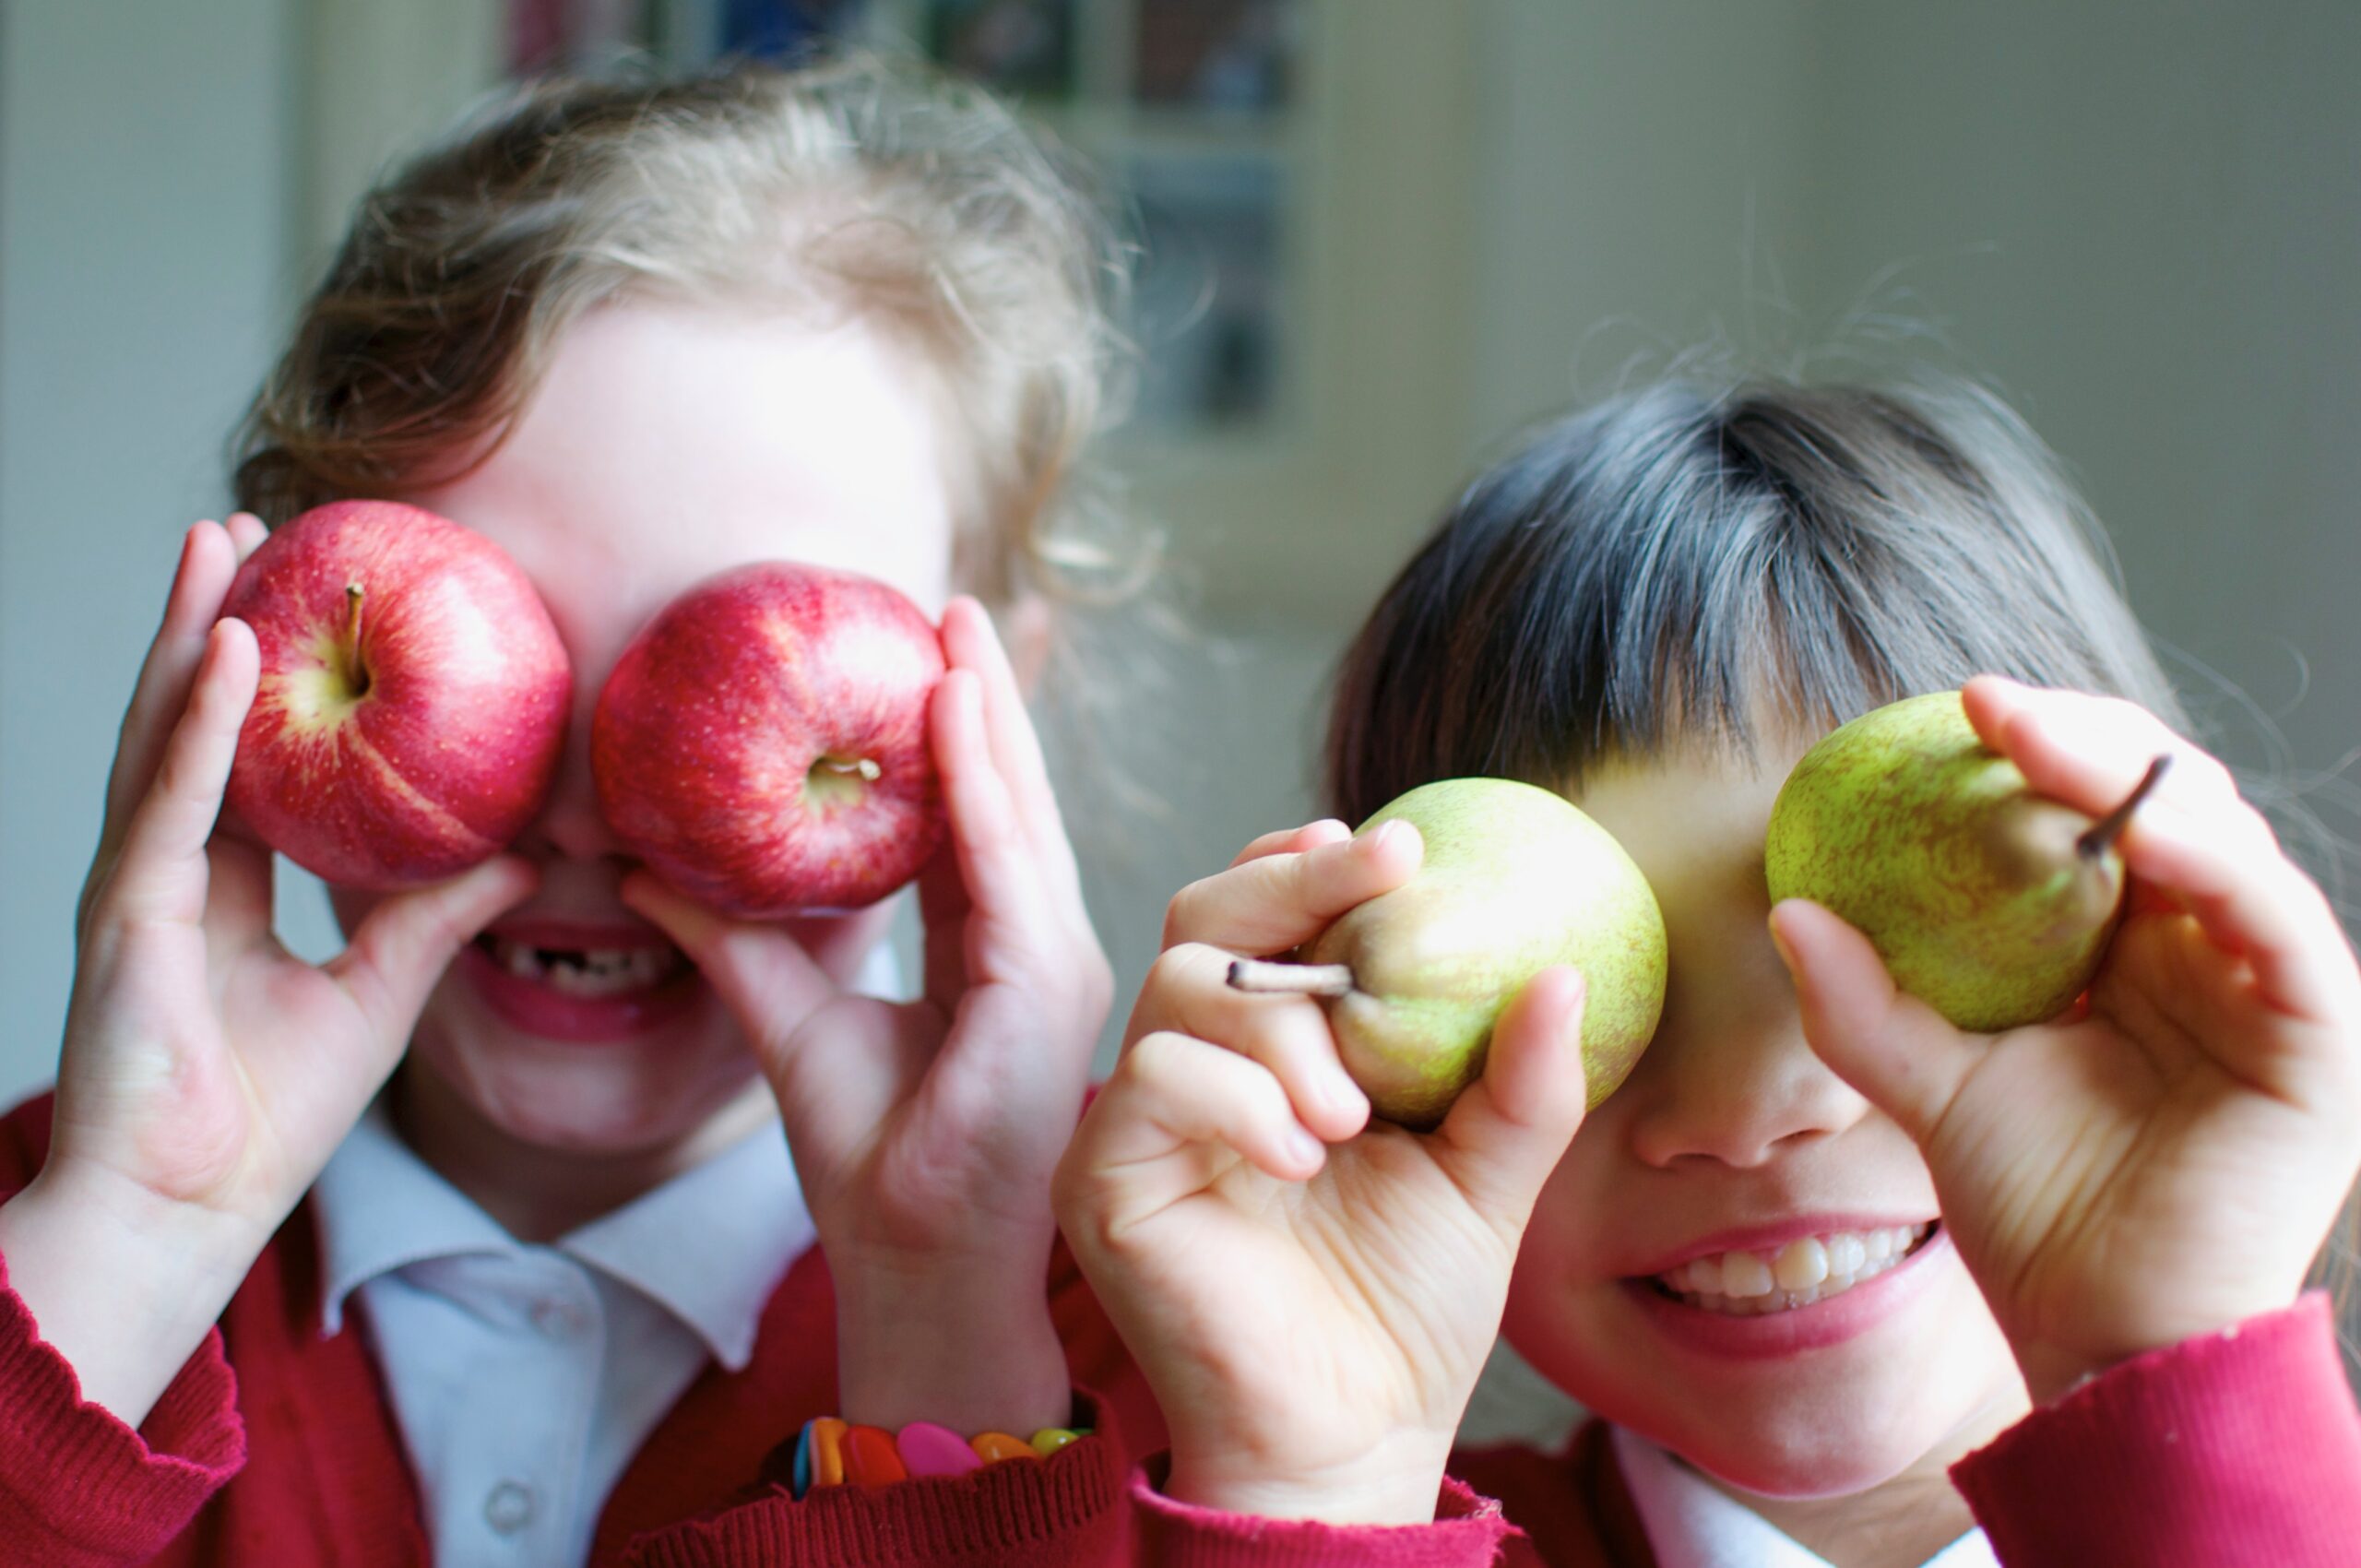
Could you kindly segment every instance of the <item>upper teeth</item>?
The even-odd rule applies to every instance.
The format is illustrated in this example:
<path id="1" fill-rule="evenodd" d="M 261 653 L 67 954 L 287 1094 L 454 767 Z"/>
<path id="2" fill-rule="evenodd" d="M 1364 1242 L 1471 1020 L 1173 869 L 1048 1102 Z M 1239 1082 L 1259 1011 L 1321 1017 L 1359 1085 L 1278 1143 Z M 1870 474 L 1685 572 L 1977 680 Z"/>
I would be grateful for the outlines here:
<path id="1" fill-rule="evenodd" d="M 1774 1251 L 1733 1251 L 1698 1258 L 1656 1277 L 1667 1289 L 1701 1308 L 1742 1315 L 1787 1310 L 1822 1300 L 1899 1265 L 1931 1229 L 1929 1223 L 1858 1231 L 1843 1231 L 1797 1239 Z"/>
<path id="2" fill-rule="evenodd" d="M 670 976 L 678 967 L 680 955 L 670 947 L 612 949 L 549 949 L 489 935 L 486 940 L 491 957 L 510 974 L 539 982 L 564 994 L 587 997 L 610 996 L 649 988 Z"/>

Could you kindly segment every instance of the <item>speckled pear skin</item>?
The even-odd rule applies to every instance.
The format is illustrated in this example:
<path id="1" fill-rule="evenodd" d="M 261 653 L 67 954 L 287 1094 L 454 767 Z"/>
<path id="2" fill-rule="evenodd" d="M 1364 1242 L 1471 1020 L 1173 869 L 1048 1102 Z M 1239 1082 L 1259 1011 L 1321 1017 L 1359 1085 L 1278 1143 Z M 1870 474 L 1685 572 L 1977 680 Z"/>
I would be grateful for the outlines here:
<path id="1" fill-rule="evenodd" d="M 2120 859 L 2111 848 L 2086 859 L 2074 841 L 2094 824 L 2080 811 L 2034 794 L 2017 766 L 1982 744 L 1953 690 L 1911 698 L 1874 710 L 1829 733 L 1798 762 L 1776 798 L 1766 837 L 1766 875 L 1773 900 L 1801 897 L 1821 903 L 1862 931 L 1880 953 L 1895 982 L 1962 1028 L 1989 1033 L 2056 1017 L 2088 987 L 2119 917 L 2125 879 Z"/>
<path id="2" fill-rule="evenodd" d="M 1544 967 L 1570 963 L 1585 978 L 1586 997 L 1582 1042 L 1588 1101 L 1594 1107 L 1624 1080 L 1655 1030 L 1666 987 L 1666 937 L 1661 914 L 1640 870 L 1608 832 L 1558 794 L 1517 781 L 1477 778 L 1438 781 L 1409 791 L 1370 816 L 1358 834 L 1400 818 L 1417 826 L 1426 844 L 1422 868 L 1410 883 L 1348 911 L 1299 955 L 1308 962 L 1350 965 L 1356 991 L 1325 1003 L 1345 1065 L 1382 1119 L 1418 1130 L 1438 1124 L 1461 1090 L 1481 1075 L 1495 1020 L 1524 982 Z"/>

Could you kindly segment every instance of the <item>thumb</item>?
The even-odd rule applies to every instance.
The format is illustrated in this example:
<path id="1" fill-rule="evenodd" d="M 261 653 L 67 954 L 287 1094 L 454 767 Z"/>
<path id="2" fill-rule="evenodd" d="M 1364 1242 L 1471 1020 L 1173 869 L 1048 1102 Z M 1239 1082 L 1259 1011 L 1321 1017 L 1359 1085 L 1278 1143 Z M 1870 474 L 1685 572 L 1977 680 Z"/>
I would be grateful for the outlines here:
<path id="1" fill-rule="evenodd" d="M 1786 899 L 1771 912 L 1771 934 L 1795 981 L 1807 1040 L 1826 1065 L 1922 1145 L 1976 1063 L 1982 1037 L 1965 1035 L 1921 1000 L 1899 991 L 1869 940 L 1838 915 L 1807 899 Z"/>
<path id="2" fill-rule="evenodd" d="M 362 921 L 345 951 L 324 967 L 357 1003 L 376 1041 L 393 1046 L 405 1042 L 430 992 L 460 948 L 502 912 L 528 897 L 539 880 L 533 866 L 517 857 L 502 853 L 447 881 L 386 898 Z"/>
<path id="3" fill-rule="evenodd" d="M 840 992 L 834 980 L 787 932 L 775 925 L 734 920 L 696 902 L 647 873 L 636 872 L 626 878 L 621 889 L 622 901 L 661 929 L 687 956 L 737 1018 L 747 1039 L 768 1054 L 784 1044 L 777 1023 L 798 1023 Z"/>
<path id="4" fill-rule="evenodd" d="M 1483 1076 L 1461 1094 L 1437 1132 L 1439 1160 L 1480 1212 L 1503 1229 L 1519 1231 L 1583 1119 L 1587 1099 L 1580 1031 L 1585 996 L 1584 979 L 1570 968 L 1555 967 L 1534 975 L 1502 1012 L 1495 1027 Z"/>

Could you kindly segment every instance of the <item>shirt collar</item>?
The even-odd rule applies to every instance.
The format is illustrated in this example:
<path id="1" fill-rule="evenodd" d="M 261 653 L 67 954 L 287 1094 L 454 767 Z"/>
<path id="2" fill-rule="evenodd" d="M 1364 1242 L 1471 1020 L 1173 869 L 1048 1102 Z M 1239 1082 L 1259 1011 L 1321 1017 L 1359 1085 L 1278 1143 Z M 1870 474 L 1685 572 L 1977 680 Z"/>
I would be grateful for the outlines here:
<path id="1" fill-rule="evenodd" d="M 737 1372 L 750 1361 L 763 1308 L 786 1268 L 815 1238 L 779 1128 L 768 1123 L 729 1148 L 625 1206 L 557 1240 L 549 1250 L 568 1255 L 656 1301 L 694 1331 L 721 1365 Z M 376 1277 L 430 1259 L 466 1255 L 517 1255 L 529 1250 L 417 1156 L 396 1132 L 382 1098 L 367 1111 L 325 1167 L 313 1190 L 323 1257 L 322 1324 L 326 1334 L 339 1331 L 350 1293 Z"/>
<path id="2" fill-rule="evenodd" d="M 1761 1515 L 1712 1485 L 1667 1451 L 1617 1425 L 1609 1431 L 1619 1468 L 1642 1520 L 1659 1568 L 1831 1568 L 1826 1560 L 1797 1542 Z M 1981 1529 L 1972 1529 L 1929 1559 L 1922 1568 L 1998 1568 L 1998 1562 Z"/>
<path id="3" fill-rule="evenodd" d="M 778 1124 L 768 1123 L 730 1148 L 610 1214 L 581 1227 L 555 1243 L 558 1250 L 636 1289 L 665 1307 L 697 1333 L 718 1362 L 734 1372 L 749 1363 L 763 1310 L 787 1267 L 816 1237 Z"/>

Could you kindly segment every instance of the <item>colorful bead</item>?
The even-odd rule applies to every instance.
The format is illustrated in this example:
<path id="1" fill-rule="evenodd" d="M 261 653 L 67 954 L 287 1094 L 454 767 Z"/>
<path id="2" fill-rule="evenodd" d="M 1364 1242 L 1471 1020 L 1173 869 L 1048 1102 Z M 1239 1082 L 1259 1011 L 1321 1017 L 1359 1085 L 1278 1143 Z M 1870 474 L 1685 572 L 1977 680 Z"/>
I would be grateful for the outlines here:
<path id="1" fill-rule="evenodd" d="M 905 1425 L 896 1435 L 896 1449 L 908 1472 L 911 1477 L 955 1475 L 980 1467 L 983 1460 L 957 1433 L 936 1423 L 920 1421 Z"/>
<path id="2" fill-rule="evenodd" d="M 897 1454 L 893 1433 L 873 1426 L 856 1425 L 848 1427 L 842 1439 L 843 1468 L 847 1483 L 862 1486 L 879 1486 L 905 1480 L 909 1473 Z"/>
<path id="3" fill-rule="evenodd" d="M 846 1423 L 836 1418 L 821 1418 L 812 1422 L 809 1429 L 812 1442 L 812 1486 L 834 1486 L 843 1484 L 846 1479 L 842 1449 L 843 1437 L 847 1430 Z"/>
<path id="4" fill-rule="evenodd" d="M 1024 1440 L 1003 1432 L 988 1431 L 973 1437 L 969 1445 L 981 1461 L 988 1465 L 1012 1459 L 1036 1460 L 1041 1456 Z"/>
<path id="5" fill-rule="evenodd" d="M 799 1501 L 807 1494 L 811 1486 L 811 1456 L 813 1422 L 807 1421 L 800 1431 L 793 1457 L 791 1474 L 791 1494 Z"/>
<path id="6" fill-rule="evenodd" d="M 1047 1428 L 1034 1433 L 1029 1443 L 1037 1454 L 1046 1458 L 1086 1433 L 1067 1429 Z"/>

